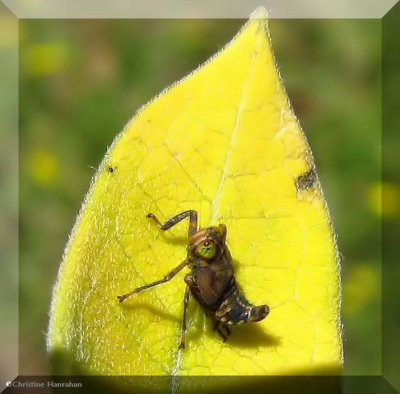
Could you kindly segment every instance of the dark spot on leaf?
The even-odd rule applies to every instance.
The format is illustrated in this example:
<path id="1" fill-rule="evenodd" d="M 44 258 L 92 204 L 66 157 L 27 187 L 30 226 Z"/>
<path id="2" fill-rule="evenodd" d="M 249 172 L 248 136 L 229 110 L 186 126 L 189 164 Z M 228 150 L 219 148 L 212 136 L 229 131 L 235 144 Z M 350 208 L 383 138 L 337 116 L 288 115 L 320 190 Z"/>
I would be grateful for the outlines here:
<path id="1" fill-rule="evenodd" d="M 109 173 L 113 173 L 115 170 L 116 169 L 112 167 L 108 167 L 108 171 Z"/>
<path id="2" fill-rule="evenodd" d="M 312 169 L 307 172 L 297 177 L 295 183 L 296 183 L 296 187 L 298 191 L 302 190 L 306 190 L 312 188 L 316 180 L 316 174 L 315 169 Z"/>

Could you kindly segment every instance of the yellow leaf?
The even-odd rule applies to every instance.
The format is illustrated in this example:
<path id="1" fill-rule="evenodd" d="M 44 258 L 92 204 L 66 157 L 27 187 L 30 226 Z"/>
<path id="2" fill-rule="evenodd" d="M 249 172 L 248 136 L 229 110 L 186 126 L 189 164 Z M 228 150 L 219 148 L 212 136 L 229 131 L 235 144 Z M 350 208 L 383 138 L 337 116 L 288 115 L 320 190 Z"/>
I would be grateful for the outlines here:
<path id="1" fill-rule="evenodd" d="M 48 337 L 49 351 L 61 355 L 62 363 L 76 366 L 85 373 L 103 375 L 273 375 L 325 373 L 339 373 L 342 359 L 339 320 L 340 290 L 336 247 L 328 213 L 315 170 L 311 152 L 286 96 L 272 54 L 264 11 L 259 10 L 224 49 L 194 72 L 164 92 L 140 111 L 115 140 L 100 166 L 68 243 L 54 293 Z M 214 330 L 211 321 L 192 299 L 188 311 L 187 347 L 183 350 L 178 349 L 181 330 L 185 269 L 171 281 L 136 294 L 119 305 L 116 297 L 146 283 L 160 279 L 184 259 L 187 228 L 186 219 L 163 234 L 145 215 L 151 211 L 163 221 L 187 209 L 197 209 L 202 227 L 225 222 L 228 229 L 227 243 L 233 256 L 236 278 L 247 299 L 257 305 L 267 303 L 272 311 L 263 321 L 235 327 L 225 344 Z"/>

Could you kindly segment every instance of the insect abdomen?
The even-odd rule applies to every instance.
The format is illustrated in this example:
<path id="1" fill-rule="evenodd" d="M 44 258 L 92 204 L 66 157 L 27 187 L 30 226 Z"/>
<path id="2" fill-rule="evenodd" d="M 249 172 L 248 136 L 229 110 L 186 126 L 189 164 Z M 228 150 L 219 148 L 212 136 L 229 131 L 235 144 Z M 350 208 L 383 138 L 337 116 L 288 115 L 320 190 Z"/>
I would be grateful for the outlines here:
<path id="1" fill-rule="evenodd" d="M 215 313 L 215 319 L 225 324 L 231 325 L 236 324 L 246 323 L 250 321 L 254 322 L 262 320 L 268 315 L 269 309 L 267 305 L 255 306 L 245 299 L 238 287 L 233 277 L 225 291 L 225 298 Z"/>

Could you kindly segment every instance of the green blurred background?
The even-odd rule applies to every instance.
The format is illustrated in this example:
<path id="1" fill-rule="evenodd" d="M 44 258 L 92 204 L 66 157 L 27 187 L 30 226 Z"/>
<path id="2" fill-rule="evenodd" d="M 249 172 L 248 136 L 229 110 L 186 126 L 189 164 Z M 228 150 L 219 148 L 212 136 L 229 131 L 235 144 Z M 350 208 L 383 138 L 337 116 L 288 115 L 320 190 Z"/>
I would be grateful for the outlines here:
<path id="1" fill-rule="evenodd" d="M 92 175 L 115 136 L 138 108 L 167 86 L 189 73 L 231 39 L 245 21 L 236 20 L 20 20 L 20 183 L 20 374 L 48 374 L 45 345 L 49 305 L 53 286 L 64 247 Z M 342 312 L 346 375 L 381 374 L 381 244 L 380 221 L 382 215 L 399 216 L 398 206 L 388 204 L 381 212 L 380 193 L 383 186 L 388 194 L 399 195 L 397 186 L 381 183 L 381 22 L 377 20 L 270 20 L 270 27 L 273 46 L 282 77 L 293 106 L 311 146 L 338 238 L 338 243 L 342 258 L 342 283 L 343 293 Z"/>

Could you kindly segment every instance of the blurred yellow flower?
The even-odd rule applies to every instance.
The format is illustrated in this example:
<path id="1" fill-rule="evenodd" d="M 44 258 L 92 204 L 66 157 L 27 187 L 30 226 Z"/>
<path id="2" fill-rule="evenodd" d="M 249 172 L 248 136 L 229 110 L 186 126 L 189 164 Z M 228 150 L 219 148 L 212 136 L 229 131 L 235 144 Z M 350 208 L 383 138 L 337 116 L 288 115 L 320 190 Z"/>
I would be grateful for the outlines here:
<path id="1" fill-rule="evenodd" d="M 54 183 L 57 178 L 59 170 L 59 165 L 57 157 L 53 153 L 46 149 L 40 148 L 39 149 L 35 149 L 30 153 L 28 163 L 28 169 L 32 180 L 42 186 L 48 186 Z"/>
<path id="2" fill-rule="evenodd" d="M 65 68 L 67 57 L 67 49 L 61 42 L 49 42 L 32 45 L 27 51 L 24 59 L 26 70 L 33 75 L 41 75 L 56 74 L 60 72 Z"/>
<path id="3" fill-rule="evenodd" d="M 352 315 L 367 305 L 372 299 L 377 297 L 380 292 L 380 274 L 372 267 L 364 263 L 359 263 L 354 265 L 344 277 L 343 284 L 343 298 L 344 300 L 342 308 L 344 315 Z"/>
<path id="4" fill-rule="evenodd" d="M 367 198 L 368 204 L 371 210 L 376 214 L 385 218 L 396 218 L 400 217 L 400 186 L 393 183 L 385 182 L 377 182 L 370 185 L 367 194 Z"/>

